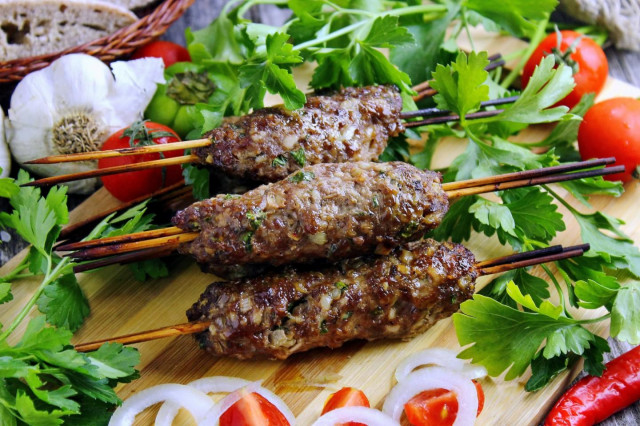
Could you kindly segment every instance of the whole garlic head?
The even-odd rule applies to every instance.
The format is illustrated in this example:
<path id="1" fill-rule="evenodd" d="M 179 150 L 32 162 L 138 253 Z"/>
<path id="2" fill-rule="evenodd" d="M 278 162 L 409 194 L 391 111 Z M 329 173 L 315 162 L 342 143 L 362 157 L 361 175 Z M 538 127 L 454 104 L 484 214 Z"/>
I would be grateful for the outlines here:
<path id="1" fill-rule="evenodd" d="M 72 54 L 61 57 L 45 68 L 27 75 L 17 86 L 11 98 L 6 131 L 7 140 L 14 156 L 19 163 L 46 156 L 99 150 L 102 144 L 109 135 L 141 118 L 144 110 L 155 92 L 157 83 L 164 83 L 164 65 L 160 58 L 145 58 L 132 61 L 112 63 L 111 69 L 99 59 L 83 54 Z M 23 165 L 38 175 L 51 176 L 96 169 L 96 161 L 45 165 Z M 91 192 L 99 182 L 96 178 L 69 183 L 70 192 L 83 193 Z"/>

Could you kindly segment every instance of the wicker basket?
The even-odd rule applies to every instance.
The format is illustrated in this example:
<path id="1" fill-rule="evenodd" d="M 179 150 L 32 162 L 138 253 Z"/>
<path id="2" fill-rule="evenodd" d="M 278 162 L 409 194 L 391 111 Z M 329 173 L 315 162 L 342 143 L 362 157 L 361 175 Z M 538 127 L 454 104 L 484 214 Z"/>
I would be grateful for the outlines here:
<path id="1" fill-rule="evenodd" d="M 193 4 L 194 0 L 165 0 L 149 13 L 127 27 L 122 28 L 111 35 L 55 53 L 32 57 L 17 59 L 0 63 L 0 83 L 18 82 L 29 73 L 46 67 L 54 60 L 63 55 L 71 53 L 85 53 L 97 57 L 105 62 L 109 62 L 131 53 L 138 47 L 144 45 L 163 34 L 173 22 L 181 16 L 189 6 Z"/>

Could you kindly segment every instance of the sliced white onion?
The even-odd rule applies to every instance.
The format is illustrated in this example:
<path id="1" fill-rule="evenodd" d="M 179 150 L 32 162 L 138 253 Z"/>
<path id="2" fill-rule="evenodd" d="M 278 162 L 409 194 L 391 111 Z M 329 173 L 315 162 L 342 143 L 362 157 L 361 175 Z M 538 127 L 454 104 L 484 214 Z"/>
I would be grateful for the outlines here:
<path id="1" fill-rule="evenodd" d="M 473 425 L 476 417 L 478 405 L 477 391 L 471 380 L 456 372 L 438 367 L 430 367 L 409 374 L 393 388 L 385 400 L 382 411 L 392 417 L 395 421 L 399 421 L 406 403 L 412 398 L 423 391 L 442 388 L 455 392 L 458 400 L 458 412 L 453 426 Z"/>
<path id="2" fill-rule="evenodd" d="M 213 401 L 204 393 L 189 386 L 177 384 L 162 384 L 141 391 L 127 398 L 119 408 L 115 411 L 110 420 L 109 426 L 125 426 L 132 425 L 136 415 L 144 410 L 148 407 L 160 402 L 167 401 L 171 401 L 180 407 L 185 407 L 197 421 L 203 418 L 206 414 L 214 405 Z"/>
<path id="3" fill-rule="evenodd" d="M 211 377 L 207 377 L 196 380 L 189 383 L 186 385 L 205 393 L 212 393 L 233 392 L 251 383 L 250 381 L 240 378 L 221 376 L 215 376 Z M 180 407 L 175 403 L 168 401 L 163 404 L 157 414 L 155 421 L 155 426 L 170 426 L 178 413 Z"/>
<path id="4" fill-rule="evenodd" d="M 251 383 L 246 386 L 231 393 L 219 402 L 207 413 L 202 422 L 203 425 L 217 425 L 219 422 L 219 417 L 229 409 L 234 404 L 241 399 L 245 394 L 256 393 L 260 395 L 272 404 L 283 414 L 287 421 L 291 426 L 295 425 L 296 419 L 292 412 L 282 399 L 272 392 L 261 386 L 261 381 Z"/>
<path id="5" fill-rule="evenodd" d="M 455 371 L 459 372 L 463 375 L 473 379 L 481 378 L 487 375 L 486 368 L 479 366 L 474 366 L 467 364 L 464 360 L 457 358 L 457 353 L 451 349 L 443 348 L 429 348 L 416 353 L 403 360 L 396 369 L 395 374 L 395 379 L 399 382 L 405 378 L 413 371 L 419 367 L 433 365 L 440 366 Z"/>
<path id="6" fill-rule="evenodd" d="M 314 422 L 312 426 L 331 426 L 348 422 L 356 422 L 365 424 L 369 426 L 390 426 L 399 425 L 398 421 L 394 420 L 386 414 L 376 409 L 359 406 L 349 406 L 336 409 L 328 412 L 323 415 Z"/>
<path id="7" fill-rule="evenodd" d="M 469 364 L 465 364 L 462 370 L 460 373 L 466 377 L 470 379 L 480 379 L 486 377 L 488 374 L 487 369 L 483 366 Z"/>

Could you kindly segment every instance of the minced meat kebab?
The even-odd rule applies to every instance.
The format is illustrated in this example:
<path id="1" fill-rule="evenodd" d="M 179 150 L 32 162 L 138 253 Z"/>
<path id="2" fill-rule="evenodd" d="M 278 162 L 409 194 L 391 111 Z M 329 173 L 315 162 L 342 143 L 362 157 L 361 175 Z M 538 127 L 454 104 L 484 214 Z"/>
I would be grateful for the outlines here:
<path id="1" fill-rule="evenodd" d="M 204 136 L 211 140 L 210 145 L 192 150 L 202 164 L 220 170 L 232 176 L 264 182 L 273 182 L 282 179 L 307 164 L 355 161 L 375 161 L 384 150 L 390 137 L 396 136 L 405 130 L 400 115 L 403 103 L 398 89 L 394 86 L 369 86 L 357 88 L 349 87 L 331 95 L 309 96 L 303 108 L 291 111 L 281 106 L 259 109 L 247 115 L 230 119 Z"/>
<path id="2" fill-rule="evenodd" d="M 338 347 L 350 340 L 358 339 L 373 340 L 385 338 L 407 339 L 424 332 L 442 318 L 448 317 L 459 309 L 460 304 L 472 296 L 478 272 L 473 254 L 462 245 L 425 239 L 396 248 L 388 256 L 369 256 L 342 261 L 340 264 L 313 271 L 291 267 L 259 277 L 221 283 L 217 282 L 210 285 L 187 313 L 189 321 L 210 320 L 211 324 L 207 331 L 197 334 L 196 338 L 201 347 L 217 356 L 222 355 L 244 359 L 257 357 L 283 359 L 294 353 L 317 347 Z"/>
<path id="3" fill-rule="evenodd" d="M 196 239 L 180 246 L 180 252 L 191 254 L 204 270 L 230 277 L 259 272 L 259 266 L 310 262 L 317 259 L 334 261 L 376 252 L 385 252 L 402 243 L 415 240 L 439 225 L 448 208 L 448 196 L 442 188 L 439 173 L 420 169 L 402 162 L 375 163 L 369 162 L 309 165 L 281 181 L 261 186 L 242 195 L 222 195 L 198 202 L 177 213 L 173 220 L 174 225 L 186 231 L 199 233 Z"/>

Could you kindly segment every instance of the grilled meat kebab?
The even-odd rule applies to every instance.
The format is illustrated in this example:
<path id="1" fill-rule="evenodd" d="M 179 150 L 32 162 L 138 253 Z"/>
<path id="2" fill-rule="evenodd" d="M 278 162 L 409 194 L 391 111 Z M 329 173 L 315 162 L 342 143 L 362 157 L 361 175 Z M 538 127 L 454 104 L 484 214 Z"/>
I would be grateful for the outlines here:
<path id="1" fill-rule="evenodd" d="M 212 143 L 208 146 L 194 149 L 192 153 L 198 156 L 201 164 L 214 167 L 232 176 L 264 182 L 274 182 L 286 177 L 306 164 L 355 161 L 375 161 L 386 147 L 388 139 L 403 132 L 405 128 L 400 117 L 403 101 L 396 86 L 368 86 L 357 88 L 349 87 L 331 95 L 310 96 L 302 109 L 290 111 L 281 106 L 261 109 L 245 116 L 233 118 L 205 135 Z"/>
<path id="2" fill-rule="evenodd" d="M 220 195 L 214 198 L 198 202 L 179 212 L 173 217 L 173 224 L 186 231 L 199 233 L 196 239 L 180 246 L 179 251 L 192 255 L 204 270 L 228 277 L 236 277 L 260 272 L 260 266 L 276 266 L 293 263 L 306 263 L 319 259 L 334 261 L 376 252 L 385 252 L 402 243 L 418 239 L 426 232 L 438 226 L 448 209 L 448 198 L 441 186 L 439 173 L 424 171 L 403 162 L 375 163 L 365 162 L 308 165 L 283 181 L 261 186 L 242 195 Z"/>
<path id="3" fill-rule="evenodd" d="M 335 348 L 350 340 L 358 339 L 373 340 L 385 338 L 407 339 L 424 332 L 442 318 L 448 317 L 459 309 L 460 304 L 472 296 L 478 272 L 473 253 L 460 244 L 442 243 L 426 239 L 395 248 L 388 256 L 371 256 L 345 260 L 336 265 L 313 271 L 298 267 L 291 267 L 259 277 L 211 284 L 187 313 L 189 321 L 212 320 L 209 330 L 195 335 L 200 346 L 216 356 L 224 355 L 244 359 L 257 357 L 283 359 L 294 353 L 325 346 Z"/>

